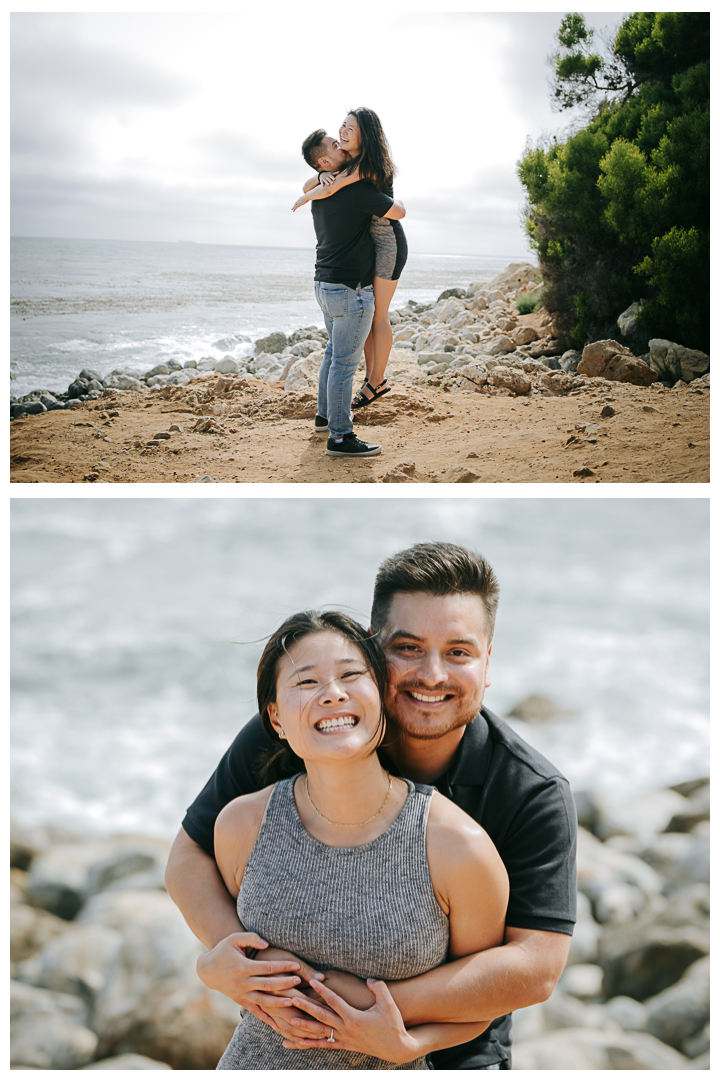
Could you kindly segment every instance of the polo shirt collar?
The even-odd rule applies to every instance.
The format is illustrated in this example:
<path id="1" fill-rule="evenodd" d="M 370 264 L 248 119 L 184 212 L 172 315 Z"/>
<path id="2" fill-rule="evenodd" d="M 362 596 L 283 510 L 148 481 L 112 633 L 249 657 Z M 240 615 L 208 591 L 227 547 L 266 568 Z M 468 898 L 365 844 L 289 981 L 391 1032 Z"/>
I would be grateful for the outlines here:
<path id="1" fill-rule="evenodd" d="M 448 770 L 435 782 L 438 787 L 452 789 L 459 785 L 480 786 L 484 783 L 492 758 L 493 744 L 487 719 L 484 714 L 485 710 L 481 710 L 466 728 L 455 759 Z"/>

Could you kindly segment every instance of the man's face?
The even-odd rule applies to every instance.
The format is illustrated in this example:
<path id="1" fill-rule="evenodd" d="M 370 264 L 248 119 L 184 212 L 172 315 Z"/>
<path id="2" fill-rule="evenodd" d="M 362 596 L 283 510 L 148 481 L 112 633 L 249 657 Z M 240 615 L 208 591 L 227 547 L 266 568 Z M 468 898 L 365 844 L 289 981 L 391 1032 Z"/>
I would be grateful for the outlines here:
<path id="1" fill-rule="evenodd" d="M 325 136 L 321 142 L 322 153 L 318 160 L 319 170 L 334 172 L 342 169 L 351 156 L 341 148 L 337 140 L 329 136 Z"/>
<path id="2" fill-rule="evenodd" d="M 486 616 L 482 600 L 476 595 L 464 594 L 439 597 L 424 593 L 397 593 L 393 598 L 386 624 L 381 633 L 389 667 L 389 681 L 386 699 L 386 711 L 389 721 L 406 734 L 415 738 L 433 740 L 469 723 L 481 707 L 485 688 L 490 685 L 488 669 L 491 646 L 487 639 Z"/>

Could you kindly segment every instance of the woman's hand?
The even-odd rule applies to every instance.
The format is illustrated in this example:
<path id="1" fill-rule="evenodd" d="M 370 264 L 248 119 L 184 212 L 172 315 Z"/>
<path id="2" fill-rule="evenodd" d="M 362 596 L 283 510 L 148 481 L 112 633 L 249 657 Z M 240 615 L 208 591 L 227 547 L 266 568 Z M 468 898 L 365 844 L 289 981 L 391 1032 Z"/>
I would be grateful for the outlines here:
<path id="1" fill-rule="evenodd" d="M 303 194 L 295 203 L 292 207 L 293 213 L 295 210 L 309 201 L 310 201 L 308 194 Z"/>
<path id="2" fill-rule="evenodd" d="M 198 958 L 196 968 L 198 976 L 205 985 L 220 992 L 278 1031 L 277 1023 L 264 1009 L 265 1005 L 271 1006 L 274 1014 L 278 1009 L 288 1009 L 294 1004 L 287 993 L 312 979 L 317 983 L 324 977 L 292 954 L 272 947 L 256 934 L 243 932 L 231 934 Z M 262 950 L 263 960 L 251 959 L 245 955 L 248 949 Z"/>
<path id="3" fill-rule="evenodd" d="M 319 175 L 319 182 L 321 186 L 328 186 L 332 185 L 335 181 L 336 177 L 338 176 L 338 172 L 321 172 Z"/>
<path id="4" fill-rule="evenodd" d="M 324 1004 L 307 998 L 296 1001 L 296 1006 L 333 1030 L 334 1042 L 328 1042 L 327 1037 L 320 1039 L 297 1037 L 284 1040 L 283 1046 L 292 1049 L 343 1049 L 370 1055 L 395 1064 L 405 1064 L 424 1054 L 411 1034 L 406 1031 L 401 1015 L 384 982 L 370 979 L 366 983 L 375 1001 L 371 1008 L 357 1009 L 348 1004 L 336 993 L 316 980 L 311 980 L 310 985 Z M 297 1030 L 300 1026 L 300 1022 L 294 1018 L 290 1025 Z"/>

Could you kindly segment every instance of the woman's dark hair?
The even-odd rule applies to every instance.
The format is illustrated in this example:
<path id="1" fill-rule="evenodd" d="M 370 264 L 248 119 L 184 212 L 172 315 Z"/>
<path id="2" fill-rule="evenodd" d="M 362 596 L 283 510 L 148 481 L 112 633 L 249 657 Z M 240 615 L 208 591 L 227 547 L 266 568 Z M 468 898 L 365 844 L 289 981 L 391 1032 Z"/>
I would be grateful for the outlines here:
<path id="1" fill-rule="evenodd" d="M 308 635 L 334 631 L 357 647 L 367 662 L 368 669 L 378 688 L 381 706 L 378 733 L 384 726 L 384 702 L 387 674 L 385 655 L 375 636 L 350 617 L 340 612 L 303 611 L 289 617 L 268 640 L 259 662 L 257 677 L 257 697 L 259 713 L 264 730 L 277 747 L 268 752 L 261 766 L 261 772 L 264 780 L 270 783 L 306 770 L 304 763 L 279 736 L 271 724 L 267 706 L 276 700 L 279 666 L 290 647 Z"/>
<path id="2" fill-rule="evenodd" d="M 371 180 L 379 191 L 391 185 L 396 171 L 381 123 L 376 113 L 370 109 L 361 107 L 349 111 L 348 115 L 354 116 L 357 121 L 361 138 L 360 152 L 347 169 L 351 173 L 357 168 L 361 178 Z"/>

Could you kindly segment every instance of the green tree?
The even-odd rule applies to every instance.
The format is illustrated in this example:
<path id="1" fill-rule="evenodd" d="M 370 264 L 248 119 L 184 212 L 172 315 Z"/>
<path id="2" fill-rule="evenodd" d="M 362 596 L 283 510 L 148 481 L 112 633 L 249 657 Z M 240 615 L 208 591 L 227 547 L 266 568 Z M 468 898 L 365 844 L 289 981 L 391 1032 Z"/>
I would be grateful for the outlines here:
<path id="1" fill-rule="evenodd" d="M 552 59 L 554 101 L 559 110 L 580 105 L 589 109 L 586 125 L 562 143 L 528 147 L 517 169 L 527 194 L 526 228 L 547 280 L 546 305 L 555 312 L 567 342 L 579 347 L 590 339 L 619 334 L 615 322 L 618 314 L 640 295 L 646 300 L 641 317 L 644 335 L 630 344 L 644 348 L 649 336 L 668 337 L 693 347 L 709 349 L 709 14 L 701 12 L 643 12 L 630 14 L 621 24 L 612 42 L 595 49 L 593 34 L 579 13 L 563 17 L 557 37 L 560 48 Z"/>

